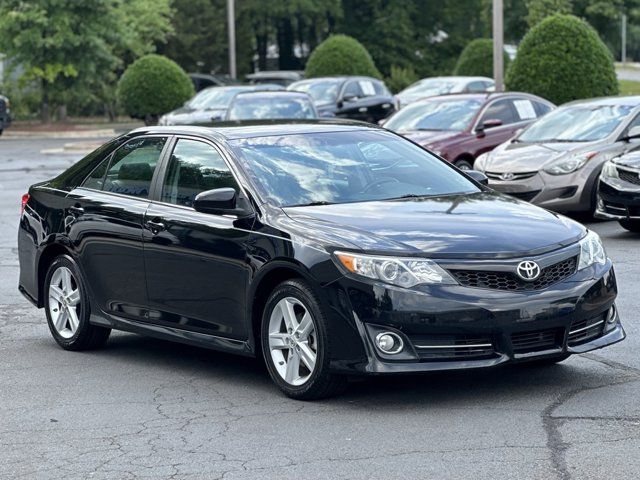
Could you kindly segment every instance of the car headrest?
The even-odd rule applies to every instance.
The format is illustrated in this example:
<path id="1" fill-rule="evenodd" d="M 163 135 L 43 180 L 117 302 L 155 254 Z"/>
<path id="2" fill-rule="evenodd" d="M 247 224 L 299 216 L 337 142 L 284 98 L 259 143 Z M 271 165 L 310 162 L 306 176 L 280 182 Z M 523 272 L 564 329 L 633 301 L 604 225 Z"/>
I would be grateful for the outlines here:
<path id="1" fill-rule="evenodd" d="M 131 163 L 127 164 L 123 164 L 120 168 L 118 172 L 118 180 L 127 180 L 150 181 L 152 177 L 152 171 L 150 165 L 146 163 Z"/>

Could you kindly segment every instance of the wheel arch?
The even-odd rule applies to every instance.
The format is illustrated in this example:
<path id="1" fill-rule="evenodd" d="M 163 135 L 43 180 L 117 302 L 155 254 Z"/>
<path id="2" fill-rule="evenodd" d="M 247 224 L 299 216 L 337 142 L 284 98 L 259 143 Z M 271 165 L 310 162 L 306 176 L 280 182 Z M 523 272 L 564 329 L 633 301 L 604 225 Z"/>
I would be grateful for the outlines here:
<path id="1" fill-rule="evenodd" d="M 37 270 L 37 284 L 38 288 L 37 293 L 37 306 L 40 308 L 44 306 L 44 283 L 48 268 L 54 259 L 61 255 L 67 255 L 73 258 L 69 249 L 61 243 L 51 243 L 44 248 L 38 259 Z"/>
<path id="2" fill-rule="evenodd" d="M 251 337 L 248 342 L 253 346 L 255 356 L 259 356 L 261 350 L 260 335 L 262 316 L 263 311 L 270 294 L 278 285 L 287 280 L 294 279 L 302 279 L 308 282 L 315 288 L 316 284 L 311 275 L 303 266 L 297 263 L 289 261 L 280 261 L 276 260 L 271 262 L 266 266 L 262 268 L 253 280 L 250 288 L 247 300 L 248 312 L 247 318 L 251 320 Z"/>
<path id="3" fill-rule="evenodd" d="M 455 158 L 452 162 L 453 165 L 460 161 L 468 161 L 473 168 L 476 156 L 475 158 L 473 154 L 472 154 L 468 152 L 463 152 L 455 157 Z"/>

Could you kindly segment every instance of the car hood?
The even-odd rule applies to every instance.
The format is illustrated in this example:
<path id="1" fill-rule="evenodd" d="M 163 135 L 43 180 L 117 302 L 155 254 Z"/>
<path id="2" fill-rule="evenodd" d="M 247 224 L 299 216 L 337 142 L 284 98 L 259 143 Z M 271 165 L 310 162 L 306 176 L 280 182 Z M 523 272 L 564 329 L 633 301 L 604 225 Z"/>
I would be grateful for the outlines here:
<path id="1" fill-rule="evenodd" d="M 580 143 L 571 142 L 559 143 L 524 143 L 509 141 L 500 145 L 490 153 L 488 157 L 482 166 L 482 170 L 490 172 L 501 173 L 509 172 L 516 173 L 531 172 L 541 170 L 543 167 L 564 155 L 573 154 L 589 151 L 595 146 L 600 144 L 596 142 Z"/>
<path id="2" fill-rule="evenodd" d="M 481 192 L 475 194 L 446 196 L 396 201 L 380 201 L 304 207 L 287 207 L 283 210 L 299 227 L 300 234 L 313 237 L 314 232 L 318 232 L 316 240 L 321 239 L 324 245 L 331 241 L 333 247 L 356 248 L 377 253 L 397 253 L 413 255 L 423 254 L 435 258 L 505 258 L 544 253 L 575 242 L 585 234 L 584 226 L 567 218 L 513 198 L 493 192 Z"/>
<path id="3" fill-rule="evenodd" d="M 168 125 L 186 125 L 204 123 L 221 120 L 224 119 L 226 113 L 226 109 L 218 109 L 196 110 L 187 107 L 183 107 L 164 115 Z"/>
<path id="4" fill-rule="evenodd" d="M 636 151 L 632 151 L 615 159 L 615 163 L 621 165 L 634 168 L 640 168 L 640 150 Z"/>
<path id="5" fill-rule="evenodd" d="M 401 135 L 421 145 L 427 146 L 446 141 L 458 137 L 461 132 L 448 130 L 444 131 L 434 130 L 412 130 L 410 131 L 396 131 Z"/>

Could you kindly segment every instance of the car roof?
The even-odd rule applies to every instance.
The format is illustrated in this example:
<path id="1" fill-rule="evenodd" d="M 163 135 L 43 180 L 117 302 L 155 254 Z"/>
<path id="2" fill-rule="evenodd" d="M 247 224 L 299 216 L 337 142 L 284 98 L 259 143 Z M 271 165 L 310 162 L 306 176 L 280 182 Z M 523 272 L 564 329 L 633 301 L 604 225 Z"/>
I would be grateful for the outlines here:
<path id="1" fill-rule="evenodd" d="M 479 100 L 483 101 L 503 98 L 507 98 L 515 96 L 522 97 L 527 97 L 533 100 L 540 101 L 547 103 L 552 103 L 541 97 L 531 94 L 523 92 L 509 92 L 486 92 L 464 93 L 455 93 L 426 97 L 410 103 L 409 105 L 423 103 L 445 101 L 459 99 Z"/>
<path id="2" fill-rule="evenodd" d="M 289 120 L 249 121 L 229 123 L 225 123 L 218 126 L 161 126 L 141 127 L 130 132 L 131 135 L 148 134 L 173 134 L 196 135 L 222 141 L 269 136 L 316 133 L 345 132 L 361 130 L 385 131 L 381 127 L 371 124 L 350 120 L 323 120 L 304 119 L 296 121 Z"/>
<path id="3" fill-rule="evenodd" d="M 640 106 L 640 96 L 614 96 L 610 97 L 601 97 L 589 99 L 576 100 L 562 105 L 563 106 L 579 105 L 602 106 L 628 106 L 635 107 Z"/>
<path id="4" fill-rule="evenodd" d="M 308 99 L 312 99 L 309 95 L 303 92 L 284 90 L 256 90 L 254 91 L 244 91 L 236 94 L 234 98 L 257 97 L 302 97 Z"/>
<path id="5" fill-rule="evenodd" d="M 495 81 L 491 78 L 482 76 L 438 76 L 434 77 L 426 77 L 417 81 L 430 80 L 455 80 L 464 81 L 462 80 L 471 81 L 475 80 L 490 81 Z"/>
<path id="6" fill-rule="evenodd" d="M 251 73 L 246 75 L 246 78 L 251 79 L 276 78 L 284 79 L 297 80 L 303 78 L 303 74 L 301 71 L 283 70 L 275 70 L 273 71 L 263 71 Z"/>
<path id="7" fill-rule="evenodd" d="M 376 81 L 380 82 L 382 81 L 373 77 L 365 76 L 325 76 L 321 77 L 308 78 L 297 81 L 296 84 L 303 83 L 309 83 L 317 81 L 324 81 L 331 80 L 344 81 L 354 79 L 363 79 Z"/>

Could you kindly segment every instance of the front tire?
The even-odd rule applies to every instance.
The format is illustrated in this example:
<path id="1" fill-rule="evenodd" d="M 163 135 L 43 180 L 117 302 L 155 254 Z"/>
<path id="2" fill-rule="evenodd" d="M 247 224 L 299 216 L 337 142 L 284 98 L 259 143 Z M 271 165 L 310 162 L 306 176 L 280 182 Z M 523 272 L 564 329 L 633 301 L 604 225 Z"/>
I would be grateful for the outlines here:
<path id="1" fill-rule="evenodd" d="M 328 324 L 319 299 L 308 284 L 300 280 L 289 280 L 280 284 L 271 294 L 265 306 L 262 319 L 261 338 L 262 348 L 266 365 L 272 379 L 287 396 L 300 400 L 311 400 L 329 397 L 341 392 L 346 386 L 346 378 L 329 373 L 329 364 L 331 343 L 328 330 Z"/>
<path id="2" fill-rule="evenodd" d="M 63 349 L 76 351 L 97 348 L 104 345 L 110 334 L 110 329 L 93 325 L 89 322 L 90 312 L 90 305 L 87 291 L 78 267 L 72 258 L 65 254 L 54 259 L 48 269 L 44 284 L 44 305 L 49 328 L 54 339 Z"/>
<path id="3" fill-rule="evenodd" d="M 640 233 L 640 221 L 636 220 L 620 220 L 619 223 L 623 228 L 631 232 L 638 233 Z"/>
<path id="4" fill-rule="evenodd" d="M 454 163 L 455 166 L 461 170 L 465 171 L 472 170 L 473 168 L 473 160 L 468 159 L 465 157 L 466 158 L 461 158 L 456 160 Z"/>

